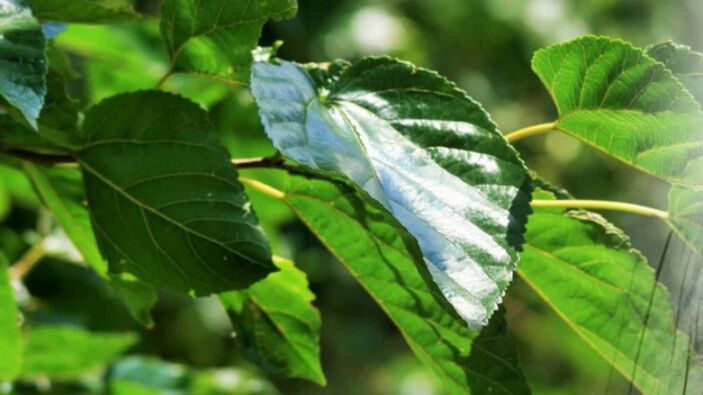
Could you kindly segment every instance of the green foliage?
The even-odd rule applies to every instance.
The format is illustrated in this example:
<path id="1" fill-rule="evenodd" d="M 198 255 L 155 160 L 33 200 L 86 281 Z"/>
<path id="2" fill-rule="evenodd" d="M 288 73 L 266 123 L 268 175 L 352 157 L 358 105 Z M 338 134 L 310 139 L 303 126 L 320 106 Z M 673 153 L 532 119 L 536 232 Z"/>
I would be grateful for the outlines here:
<path id="1" fill-rule="evenodd" d="M 274 273 L 244 291 L 240 291 L 224 293 L 219 296 L 221 301 L 230 314 L 239 340 L 250 358 L 268 370 L 288 376 L 308 379 L 322 385 L 326 384 L 320 361 L 320 347 L 319 342 L 321 321 L 319 312 L 311 305 L 315 295 L 308 289 L 308 282 L 304 273 L 295 267 L 292 262 L 277 262 L 279 272 Z"/>
<path id="2" fill-rule="evenodd" d="M 161 12 L 161 30 L 171 61 L 173 71 L 189 71 L 216 75 L 227 80 L 237 80 L 236 73 L 250 64 L 252 60 L 251 51 L 257 44 L 263 26 L 269 19 L 278 20 L 294 16 L 297 11 L 297 0 L 240 1 L 214 0 L 203 2 L 188 0 L 164 0 Z"/>
<path id="3" fill-rule="evenodd" d="M 454 393 L 481 393 L 524 394 L 529 392 L 521 372 L 517 366 L 517 359 L 501 313 L 494 315 L 489 325 L 480 332 L 469 330 L 461 319 L 445 311 L 416 269 L 417 249 L 416 243 L 390 215 L 377 204 L 365 202 L 361 194 L 341 185 L 316 180 L 301 181 L 286 193 L 285 200 L 294 212 L 360 283 L 396 325 L 412 350 Z"/>
<path id="4" fill-rule="evenodd" d="M 532 66 L 553 98 L 559 114 L 555 128 L 570 134 L 614 157 L 643 171 L 676 184 L 698 186 L 703 186 L 703 158 L 699 155 L 703 137 L 700 126 L 703 122 L 703 114 L 699 105 L 664 66 L 646 55 L 643 51 L 623 42 L 601 37 L 588 36 L 538 51 L 533 58 Z"/>
<path id="5" fill-rule="evenodd" d="M 103 102 L 88 112 L 83 127 L 85 142 L 76 154 L 84 175 L 86 195 L 97 240 L 113 272 L 129 271 L 138 277 L 155 285 L 198 294 L 204 294 L 246 287 L 275 269 L 271 261 L 269 248 L 255 216 L 237 180 L 237 172 L 213 134 L 206 113 L 189 101 L 166 93 L 145 91 L 117 96 Z"/>
<path id="6" fill-rule="evenodd" d="M 333 63 L 328 70 L 313 69 L 310 75 L 301 67 L 289 62 L 274 64 L 258 63 L 253 67 L 252 86 L 267 133 L 277 149 L 296 162 L 321 173 L 345 176 L 391 212 L 418 241 L 426 260 L 427 269 L 440 290 L 463 318 L 474 328 L 484 325 L 499 303 L 512 276 L 526 216 L 529 211 L 529 178 L 523 164 L 496 129 L 482 108 L 444 78 L 407 63 L 385 58 L 369 58 L 352 65 Z"/>
<path id="7" fill-rule="evenodd" d="M 682 83 L 694 96 L 699 103 L 703 103 L 703 54 L 693 50 L 689 47 L 671 42 L 666 42 L 651 47 L 647 50 L 647 54 L 651 57 L 663 63 Z"/>
<path id="8" fill-rule="evenodd" d="M 55 22 L 80 23 L 107 23 L 120 22 L 133 19 L 140 17 L 125 0 L 30 0 L 31 5 L 35 16 L 39 19 Z"/>
<path id="9" fill-rule="evenodd" d="M 19 110 L 26 120 L 36 129 L 37 125 L 36 121 L 43 105 L 46 92 L 47 59 L 44 51 L 46 44 L 40 23 L 32 16 L 32 10 L 21 0 L 0 0 L 0 65 L 0 95 L 12 106 Z"/>
<path id="10" fill-rule="evenodd" d="M 703 257 L 703 191 L 682 187 L 673 187 L 669 193 L 669 211 L 670 217 L 668 222 L 680 237 L 686 242 L 690 249 Z"/>
<path id="11" fill-rule="evenodd" d="M 0 381 L 12 381 L 19 373 L 22 360 L 22 344 L 20 336 L 20 317 L 8 271 L 9 265 L 4 255 L 0 250 L 0 351 L 2 351 L 2 356 L 0 359 Z"/>

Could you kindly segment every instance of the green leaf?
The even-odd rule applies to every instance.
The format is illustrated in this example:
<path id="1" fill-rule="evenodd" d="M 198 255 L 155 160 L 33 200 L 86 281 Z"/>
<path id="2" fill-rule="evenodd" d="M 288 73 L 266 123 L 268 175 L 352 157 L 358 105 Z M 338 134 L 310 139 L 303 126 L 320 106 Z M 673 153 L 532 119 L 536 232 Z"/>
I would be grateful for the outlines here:
<path id="1" fill-rule="evenodd" d="M 67 326 L 41 326 L 30 330 L 26 335 L 21 377 L 26 378 L 45 376 L 52 378 L 70 378 L 104 366 L 112 361 L 136 343 L 137 337 L 130 333 L 93 333 L 80 329 Z"/>
<path id="2" fill-rule="evenodd" d="M 21 0 L 0 0 L 0 95 L 12 106 L 18 109 L 29 123 L 36 129 L 37 125 L 37 119 L 43 105 L 46 92 L 47 59 L 44 51 L 46 43 L 40 23 L 32 16 L 30 8 Z"/>
<path id="3" fill-rule="evenodd" d="M 234 324 L 237 337 L 242 343 L 249 357 L 267 370 L 293 377 L 304 378 L 322 385 L 326 384 L 320 361 L 320 332 L 321 320 L 319 312 L 312 304 L 315 296 L 308 288 L 308 283 L 305 274 L 294 266 L 292 262 L 277 262 L 280 271 L 253 285 L 246 290 L 229 292 L 220 295 L 220 300 L 227 309 Z"/>
<path id="4" fill-rule="evenodd" d="M 476 328 L 484 325 L 501 300 L 517 263 L 519 247 L 529 206 L 530 181 L 524 165 L 480 106 L 449 82 L 435 73 L 390 58 L 368 58 L 353 65 L 334 63 L 328 70 L 316 69 L 310 72 L 288 61 L 280 64 L 256 63 L 253 68 L 252 87 L 266 131 L 276 148 L 289 158 L 322 174 L 347 177 L 390 211 L 418 241 L 424 255 L 427 269 L 443 294 L 470 326 Z"/>
<path id="5" fill-rule="evenodd" d="M 532 67 L 552 96 L 560 115 L 555 128 L 574 136 L 600 150 L 642 171 L 676 184 L 703 186 L 703 159 L 701 155 L 703 144 L 703 115 L 698 104 L 674 76 L 661 64 L 627 43 L 602 37 L 585 36 L 581 38 L 538 51 L 533 57 Z"/>
<path id="6" fill-rule="evenodd" d="M 689 47 L 671 42 L 665 42 L 648 48 L 647 54 L 651 57 L 663 63 L 682 83 L 695 98 L 699 103 L 703 103 L 703 53 L 698 52 L 693 50 Z"/>
<path id="7" fill-rule="evenodd" d="M 161 11 L 161 32 L 171 59 L 172 71 L 188 71 L 211 74 L 230 80 L 235 78 L 235 73 L 250 65 L 252 61 L 251 51 L 256 47 L 263 25 L 269 20 L 279 20 L 293 17 L 297 12 L 297 0 L 241 1 L 217 0 L 202 1 L 188 0 L 164 0 Z"/>
<path id="8" fill-rule="evenodd" d="M 139 14 L 134 11 L 127 1 L 121 0 L 30 0 L 35 17 L 41 20 L 46 20 L 54 22 L 79 23 L 107 23 L 120 22 L 129 20 L 139 18 Z"/>
<path id="9" fill-rule="evenodd" d="M 150 311 L 157 301 L 156 289 L 143 282 L 118 275 L 112 275 L 108 273 L 108 265 L 103 259 L 98 249 L 96 239 L 90 225 L 90 215 L 85 204 L 85 193 L 83 189 L 83 183 L 80 171 L 74 168 L 43 168 L 30 163 L 24 163 L 24 170 L 31 180 L 35 189 L 44 203 L 51 211 L 59 224 L 81 254 L 85 262 L 110 283 L 111 288 L 118 294 L 125 303 L 133 317 L 146 326 L 151 326 L 153 322 Z"/>
<path id="10" fill-rule="evenodd" d="M 703 191 L 682 187 L 672 187 L 669 193 L 669 218 L 668 223 L 674 230 L 684 241 L 692 251 L 696 252 L 698 255 L 703 256 Z"/>
<path id="11" fill-rule="evenodd" d="M 85 142 L 75 155 L 83 172 L 86 195 L 98 244 L 112 272 L 128 272 L 155 285 L 198 294 L 207 294 L 246 287 L 275 270 L 267 242 L 240 184 L 235 167 L 231 164 L 228 153 L 219 143 L 205 112 L 192 102 L 164 92 L 143 91 L 113 97 L 92 108 L 86 115 L 83 127 Z"/>
<path id="12" fill-rule="evenodd" d="M 0 349 L 1 353 L 0 362 L 0 382 L 5 381 L 11 381 L 19 374 L 22 358 L 22 344 L 20 336 L 20 317 L 18 308 L 16 303 L 13 289 L 9 275 L 9 263 L 4 255 L 0 250 Z"/>
<path id="13" fill-rule="evenodd" d="M 349 271 L 375 300 L 398 328 L 412 350 L 454 393 L 494 394 L 525 394 L 530 392 L 517 363 L 517 357 L 502 314 L 495 314 L 488 325 L 480 333 L 467 328 L 464 321 L 443 309 L 419 272 L 415 262 L 418 248 L 414 240 L 393 217 L 377 204 L 363 200 L 362 194 L 344 186 L 317 180 L 299 182 L 285 194 L 286 203 L 327 248 Z"/>
<path id="14" fill-rule="evenodd" d="M 628 238 L 622 232 L 599 215 L 583 211 L 565 211 L 561 209 L 538 209 L 530 216 L 524 249 L 518 273 L 537 294 L 588 344 L 618 371 L 645 394 L 700 393 L 703 388 L 703 371 L 691 358 L 689 338 L 675 329 L 669 296 L 665 288 L 655 280 L 654 274 L 643 255 L 632 247 Z M 540 198 L 553 198 L 551 194 L 540 192 Z"/>

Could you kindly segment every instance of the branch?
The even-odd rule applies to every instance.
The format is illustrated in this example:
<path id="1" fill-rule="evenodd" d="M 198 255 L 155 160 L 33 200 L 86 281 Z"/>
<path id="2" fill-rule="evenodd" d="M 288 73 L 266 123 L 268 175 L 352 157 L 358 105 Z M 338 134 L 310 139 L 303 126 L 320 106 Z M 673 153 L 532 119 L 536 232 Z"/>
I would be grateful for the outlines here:
<path id="1" fill-rule="evenodd" d="M 20 149 L 10 148 L 1 150 L 0 151 L 1 152 L 29 162 L 46 165 L 55 165 L 59 164 L 76 163 L 75 158 L 69 155 L 59 154 L 47 154 Z"/>
<path id="2" fill-rule="evenodd" d="M 569 199 L 571 200 L 533 200 L 531 203 L 532 207 L 561 208 L 573 208 L 603 210 L 610 210 L 627 212 L 647 216 L 651 216 L 659 218 L 663 220 L 668 220 L 669 216 L 668 212 L 641 205 L 615 201 L 591 200 Z"/>

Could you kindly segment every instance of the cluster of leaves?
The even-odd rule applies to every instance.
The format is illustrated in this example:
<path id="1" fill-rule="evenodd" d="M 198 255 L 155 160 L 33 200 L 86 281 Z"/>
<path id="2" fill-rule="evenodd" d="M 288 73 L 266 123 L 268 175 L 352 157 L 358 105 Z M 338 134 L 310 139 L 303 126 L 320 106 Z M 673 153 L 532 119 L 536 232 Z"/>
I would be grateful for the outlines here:
<path id="1" fill-rule="evenodd" d="M 399 60 L 383 57 L 303 65 L 277 59 L 274 49 L 256 47 L 264 23 L 294 16 L 296 0 L 250 1 L 164 0 L 161 12 L 161 33 L 170 64 L 152 89 L 116 94 L 85 110 L 68 96 L 64 85 L 73 74 L 64 55 L 50 40 L 63 23 L 113 23 L 139 17 L 131 8 L 108 1 L 56 0 L 0 0 L 0 94 L 2 98 L 0 145 L 7 164 L 29 177 L 37 194 L 90 267 L 107 282 L 138 322 L 151 326 L 150 309 L 156 301 L 156 289 L 165 288 L 197 296 L 216 294 L 231 318 L 246 356 L 269 372 L 325 384 L 319 345 L 321 319 L 304 275 L 292 262 L 274 257 L 242 183 L 283 201 L 360 283 L 396 325 L 415 354 L 455 393 L 529 393 L 500 305 L 515 271 L 589 345 L 644 394 L 703 392 L 703 376 L 688 335 L 675 327 L 670 298 L 646 260 L 620 230 L 593 212 L 544 207 L 570 196 L 550 187 L 531 173 L 482 107 L 441 75 Z M 532 67 L 553 98 L 559 117 L 547 127 L 567 133 L 641 171 L 671 183 L 669 211 L 660 214 L 694 254 L 703 255 L 703 113 L 701 109 L 703 55 L 669 42 L 643 51 L 619 40 L 588 36 L 536 52 Z M 6 260 L 0 257 L 0 381 L 74 376 L 111 362 L 137 341 L 132 334 L 91 333 L 69 327 L 21 327 Z M 207 111 L 187 98 L 160 89 L 174 74 L 197 74 L 229 84 L 250 83 L 264 129 L 279 153 L 256 161 L 233 161 L 215 133 Z M 111 389 L 121 394 L 142 386 L 195 392 L 211 372 L 180 372 L 149 360 L 127 359 L 113 367 Z M 285 191 L 239 176 L 237 166 L 275 167 L 292 174 Z M 151 368 L 168 376 L 157 382 L 133 373 Z"/>

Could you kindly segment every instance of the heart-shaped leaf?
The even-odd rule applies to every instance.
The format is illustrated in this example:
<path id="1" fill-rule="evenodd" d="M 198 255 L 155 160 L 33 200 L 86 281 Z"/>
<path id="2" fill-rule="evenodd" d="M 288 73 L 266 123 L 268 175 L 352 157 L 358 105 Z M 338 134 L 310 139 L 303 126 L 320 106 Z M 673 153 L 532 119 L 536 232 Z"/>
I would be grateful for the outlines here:
<path id="1" fill-rule="evenodd" d="M 225 148 L 220 145 L 205 112 L 188 100 L 162 92 L 142 91 L 113 97 L 92 108 L 86 115 L 83 127 L 85 141 L 75 155 L 83 172 L 86 194 L 94 231 L 103 254 L 113 272 L 127 271 L 148 282 L 182 291 L 194 290 L 198 294 L 214 293 L 246 287 L 275 270 L 268 245 L 249 202 L 237 180 L 238 176 Z"/>
<path id="2" fill-rule="evenodd" d="M 197 1 L 193 0 L 164 0 L 161 11 L 161 30 L 172 64 L 172 71 L 189 71 L 216 75 L 225 79 L 234 79 L 236 73 L 252 62 L 252 51 L 257 45 L 263 26 L 269 19 L 280 20 L 294 16 L 297 11 L 297 0 L 242 1 L 220 0 Z"/>
<path id="3" fill-rule="evenodd" d="M 19 110 L 30 124 L 36 129 L 38 117 L 43 105 L 46 92 L 46 76 L 48 68 L 45 52 L 46 41 L 40 24 L 32 15 L 30 8 L 21 0 L 0 0 L 0 95 L 12 106 Z"/>
<path id="4" fill-rule="evenodd" d="M 449 82 L 435 73 L 390 58 L 369 58 L 352 65 L 334 63 L 326 70 L 319 68 L 308 71 L 293 63 L 258 63 L 253 66 L 252 87 L 266 132 L 276 148 L 289 158 L 320 173 L 346 177 L 385 207 L 416 237 L 424 255 L 427 267 L 439 289 L 471 327 L 484 326 L 511 280 L 529 206 L 529 179 L 524 165 L 480 106 Z"/>
<path id="5" fill-rule="evenodd" d="M 32 9 L 34 14 L 38 19 L 55 22 L 76 23 L 107 23 L 120 22 L 138 18 L 139 14 L 135 12 L 127 1 L 123 0 L 31 0 Z"/>
<path id="6" fill-rule="evenodd" d="M 703 186 L 703 113 L 695 100 L 664 65 L 649 57 L 642 51 L 625 42 L 602 37 L 585 36 L 562 44 L 549 47 L 535 53 L 531 65 L 551 95 L 556 105 L 559 115 L 555 128 L 570 134 L 614 157 L 643 171 L 676 184 Z"/>

